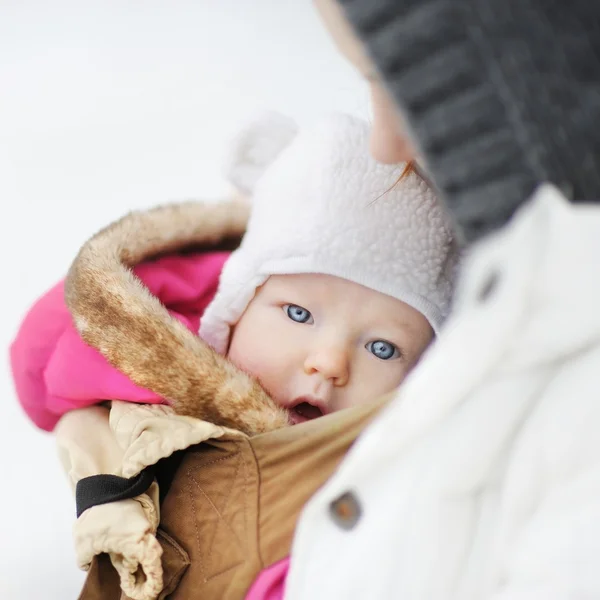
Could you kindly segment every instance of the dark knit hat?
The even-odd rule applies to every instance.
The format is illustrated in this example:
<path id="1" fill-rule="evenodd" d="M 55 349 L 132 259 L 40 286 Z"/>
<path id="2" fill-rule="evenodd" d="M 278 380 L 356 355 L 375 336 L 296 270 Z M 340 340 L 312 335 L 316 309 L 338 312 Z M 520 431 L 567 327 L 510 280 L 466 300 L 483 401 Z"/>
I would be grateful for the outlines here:
<path id="1" fill-rule="evenodd" d="M 429 170 L 468 240 L 473 240 L 505 223 L 541 182 L 553 182 L 575 201 L 594 201 L 600 199 L 600 3 L 592 0 L 468 0 L 338 0 L 362 40 L 395 100 L 403 111 L 418 146 L 426 158 Z"/>

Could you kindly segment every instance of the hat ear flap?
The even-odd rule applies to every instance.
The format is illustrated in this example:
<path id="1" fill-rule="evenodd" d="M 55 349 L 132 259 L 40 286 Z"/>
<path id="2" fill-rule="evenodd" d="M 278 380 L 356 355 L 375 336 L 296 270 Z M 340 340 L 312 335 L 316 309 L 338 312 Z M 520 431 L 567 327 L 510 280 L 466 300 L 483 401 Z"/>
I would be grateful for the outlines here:
<path id="1" fill-rule="evenodd" d="M 244 126 L 232 140 L 226 156 L 224 168 L 227 180 L 239 191 L 244 194 L 251 195 L 257 182 L 265 171 L 296 136 L 298 127 L 294 120 L 289 117 L 273 111 L 267 111 L 257 115 Z"/>

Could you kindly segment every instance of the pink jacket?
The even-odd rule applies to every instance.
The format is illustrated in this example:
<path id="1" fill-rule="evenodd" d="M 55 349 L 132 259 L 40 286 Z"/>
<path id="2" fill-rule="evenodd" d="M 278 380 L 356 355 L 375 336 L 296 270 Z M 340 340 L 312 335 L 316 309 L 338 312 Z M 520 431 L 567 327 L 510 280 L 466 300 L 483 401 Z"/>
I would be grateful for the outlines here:
<path id="1" fill-rule="evenodd" d="M 40 299 L 27 314 L 10 349 L 10 359 L 17 396 L 26 413 L 38 427 L 50 432 L 63 414 L 73 409 L 95 404 L 100 401 L 116 399 L 142 403 L 162 403 L 162 399 L 152 392 L 136 386 L 127 377 L 111 367 L 98 351 L 86 345 L 75 329 L 63 298 L 63 282 L 60 282 Z M 200 318 L 216 292 L 220 273 L 228 256 L 228 251 L 185 255 L 171 255 L 139 265 L 133 271 L 154 295 L 165 305 L 171 314 L 194 332 L 198 331 Z"/>

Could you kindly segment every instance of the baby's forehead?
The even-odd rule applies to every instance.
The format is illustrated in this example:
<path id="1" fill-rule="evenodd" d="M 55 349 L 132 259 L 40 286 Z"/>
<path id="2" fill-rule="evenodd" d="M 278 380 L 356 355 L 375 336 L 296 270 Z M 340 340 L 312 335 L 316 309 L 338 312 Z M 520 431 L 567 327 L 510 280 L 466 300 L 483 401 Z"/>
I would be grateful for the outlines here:
<path id="1" fill-rule="evenodd" d="M 278 292 L 293 291 L 304 295 L 317 294 L 326 292 L 331 296 L 337 296 L 336 292 L 347 292 L 358 287 L 363 288 L 365 292 L 375 294 L 376 292 L 343 278 L 325 273 L 283 273 L 281 274 L 274 274 L 269 276 L 262 288 L 268 292 Z"/>
<path id="2" fill-rule="evenodd" d="M 351 283 L 351 282 L 336 276 L 324 273 L 309 272 L 307 273 L 283 273 L 270 275 L 265 284 L 265 286 L 282 288 L 287 287 L 293 288 L 306 286 L 317 287 L 329 284 L 335 284 L 335 281 Z"/>

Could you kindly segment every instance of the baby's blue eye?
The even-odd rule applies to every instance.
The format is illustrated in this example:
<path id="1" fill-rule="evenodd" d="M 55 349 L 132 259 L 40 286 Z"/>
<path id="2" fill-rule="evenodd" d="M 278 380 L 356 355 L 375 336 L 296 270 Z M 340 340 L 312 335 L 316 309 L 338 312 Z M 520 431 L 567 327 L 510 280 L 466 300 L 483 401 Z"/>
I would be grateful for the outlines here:
<path id="1" fill-rule="evenodd" d="M 399 357 L 400 355 L 398 348 L 394 345 L 389 342 L 382 340 L 376 340 L 366 344 L 366 349 L 378 358 L 382 360 L 388 360 Z"/>
<path id="2" fill-rule="evenodd" d="M 296 322 L 301 323 L 312 323 L 313 319 L 311 313 L 306 309 L 297 305 L 289 304 L 283 306 L 283 308 L 290 319 Z"/>

